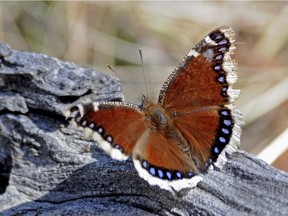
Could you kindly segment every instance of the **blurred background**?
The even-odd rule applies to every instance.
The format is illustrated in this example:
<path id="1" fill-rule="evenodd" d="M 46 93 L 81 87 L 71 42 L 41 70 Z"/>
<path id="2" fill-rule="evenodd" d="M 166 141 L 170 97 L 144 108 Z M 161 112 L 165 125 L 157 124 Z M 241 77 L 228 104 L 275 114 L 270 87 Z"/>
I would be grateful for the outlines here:
<path id="1" fill-rule="evenodd" d="M 123 84 L 123 90 L 126 100 L 139 102 L 141 98 L 140 92 L 145 93 L 141 62 L 138 49 L 142 48 L 145 74 L 147 79 L 148 93 L 152 99 L 157 100 L 159 91 L 163 83 L 176 66 L 195 44 L 199 42 L 203 37 L 216 28 L 225 25 L 232 26 L 237 36 L 237 48 L 233 57 L 238 61 L 238 71 L 239 79 L 233 87 L 242 91 L 236 103 L 243 114 L 246 125 L 243 129 L 241 148 L 261 158 L 276 167 L 288 172 L 288 52 L 288 2 L 183 2 L 179 1 L 169 2 L 59 2 L 41 1 L 39 2 L 0 2 L 0 41 L 8 44 L 14 49 L 42 53 L 98 70 L 116 76 L 105 65 L 110 64 L 118 73 Z M 139 92 L 132 89 L 127 83 L 131 83 Z"/>

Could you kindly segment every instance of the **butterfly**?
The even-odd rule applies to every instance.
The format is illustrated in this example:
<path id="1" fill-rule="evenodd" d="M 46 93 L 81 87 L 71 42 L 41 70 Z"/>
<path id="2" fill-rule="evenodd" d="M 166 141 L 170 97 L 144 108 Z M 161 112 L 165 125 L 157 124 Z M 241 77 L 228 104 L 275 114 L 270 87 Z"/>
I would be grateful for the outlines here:
<path id="1" fill-rule="evenodd" d="M 78 127 L 84 130 L 85 137 L 88 137 L 96 141 L 97 145 L 114 159 L 119 160 L 127 160 L 131 154 L 134 165 L 140 177 L 144 179 L 151 185 L 156 185 L 163 189 L 171 191 L 179 191 L 185 188 L 195 187 L 203 178 L 203 174 L 216 167 L 222 168 L 227 159 L 225 154 L 235 152 L 240 144 L 242 117 L 240 112 L 233 103 L 241 91 L 232 89 L 231 85 L 236 82 L 236 62 L 231 58 L 235 45 L 235 35 L 231 27 L 220 27 L 211 32 L 194 47 L 170 75 L 163 85 L 156 104 L 144 95 L 140 106 L 125 102 L 93 102 L 75 105 L 66 110 L 65 115 L 68 120 Z"/>

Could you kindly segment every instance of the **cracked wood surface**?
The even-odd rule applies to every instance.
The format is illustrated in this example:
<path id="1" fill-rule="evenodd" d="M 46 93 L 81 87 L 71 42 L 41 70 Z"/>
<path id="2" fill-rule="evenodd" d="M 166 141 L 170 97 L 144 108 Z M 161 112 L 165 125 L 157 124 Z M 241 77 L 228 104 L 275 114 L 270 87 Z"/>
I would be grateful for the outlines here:
<path id="1" fill-rule="evenodd" d="M 92 141 L 87 141 L 82 138 L 81 132 L 68 124 L 62 114 L 66 107 L 78 100 L 118 100 L 122 97 L 120 83 L 117 79 L 91 69 L 80 67 L 70 62 L 64 62 L 46 55 L 12 50 L 7 44 L 0 44 L 0 215 L 72 215 L 76 214 L 81 215 L 288 215 L 288 174 L 268 165 L 264 162 L 245 152 L 240 151 L 230 155 L 228 161 L 222 170 L 214 170 L 205 175 L 203 181 L 195 188 L 173 195 L 169 192 L 151 186 L 139 177 L 131 160 L 121 162 L 113 160 L 102 151 L 98 149 Z"/>

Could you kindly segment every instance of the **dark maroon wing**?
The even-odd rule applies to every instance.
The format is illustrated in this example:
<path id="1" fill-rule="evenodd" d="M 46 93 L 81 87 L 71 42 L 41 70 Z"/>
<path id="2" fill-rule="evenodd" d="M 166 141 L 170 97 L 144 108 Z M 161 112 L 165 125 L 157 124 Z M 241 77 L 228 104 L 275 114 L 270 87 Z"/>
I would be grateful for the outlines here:
<path id="1" fill-rule="evenodd" d="M 166 111 L 171 118 L 174 126 L 187 142 L 192 156 L 191 161 L 192 159 L 200 170 L 206 169 L 207 163 L 213 161 L 222 164 L 225 160 L 225 152 L 233 152 L 239 144 L 242 120 L 241 115 L 232 102 L 237 98 L 239 91 L 231 89 L 231 85 L 236 82 L 237 77 L 236 72 L 236 62 L 230 57 L 235 47 L 235 40 L 234 33 L 230 27 L 222 27 L 215 30 L 208 35 L 186 55 L 182 62 L 168 78 L 161 89 L 158 102 Z"/>
<path id="2" fill-rule="evenodd" d="M 88 138 L 95 140 L 98 145 L 102 149 L 113 158 L 119 160 L 126 160 L 130 155 L 137 140 L 147 127 L 147 122 L 141 110 L 137 107 L 127 103 L 121 102 L 96 102 L 92 103 L 82 104 L 74 106 L 67 110 L 65 114 L 66 118 L 79 128 L 84 130 L 84 135 Z"/>

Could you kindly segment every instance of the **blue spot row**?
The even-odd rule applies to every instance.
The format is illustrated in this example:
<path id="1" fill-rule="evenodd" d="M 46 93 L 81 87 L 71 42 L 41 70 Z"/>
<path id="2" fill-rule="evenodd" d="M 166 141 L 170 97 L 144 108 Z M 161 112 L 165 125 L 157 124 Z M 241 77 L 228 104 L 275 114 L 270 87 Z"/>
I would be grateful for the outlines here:
<path id="1" fill-rule="evenodd" d="M 73 106 L 70 110 L 71 113 L 74 112 L 74 117 L 73 117 L 77 124 L 82 127 L 87 127 L 93 130 L 102 136 L 102 138 L 111 144 L 114 148 L 118 149 L 122 152 L 124 152 L 124 149 L 118 144 L 114 143 L 114 140 L 112 136 L 106 133 L 106 132 L 102 126 L 100 125 L 98 125 L 94 122 L 90 122 L 87 117 L 81 117 L 80 114 L 79 109 L 76 105 L 74 108 Z M 90 106 L 84 106 L 84 108 L 85 112 L 89 112 Z M 75 113 L 76 112 L 78 113 Z"/>
<path id="2" fill-rule="evenodd" d="M 216 135 L 215 140 L 212 147 L 211 152 L 211 159 L 214 161 L 216 161 L 218 157 L 218 156 L 225 147 L 229 142 L 231 138 L 234 125 L 234 122 L 232 118 L 231 111 L 228 109 L 222 109 L 218 111 L 219 117 L 219 123 Z"/>
<path id="3" fill-rule="evenodd" d="M 217 45 L 214 47 L 212 47 L 214 55 L 213 59 L 215 63 L 216 64 L 213 64 L 212 68 L 218 75 L 216 78 L 216 82 L 218 82 L 222 87 L 220 92 L 219 93 L 222 97 L 228 100 L 228 92 L 227 94 L 228 87 L 227 78 L 226 80 L 227 73 L 223 68 L 223 60 L 226 52 L 227 53 L 228 52 L 231 45 L 230 41 L 229 40 L 225 35 L 224 33 L 219 30 L 218 30 L 211 32 L 209 36 Z"/>
<path id="4" fill-rule="evenodd" d="M 173 171 L 165 169 L 159 168 L 149 164 L 146 160 L 142 160 L 141 164 L 142 168 L 143 168 L 149 172 L 149 174 L 155 177 L 157 177 L 164 180 L 174 180 L 186 178 L 191 178 L 194 176 L 193 172 L 188 172 L 186 175 L 179 171 Z"/>

